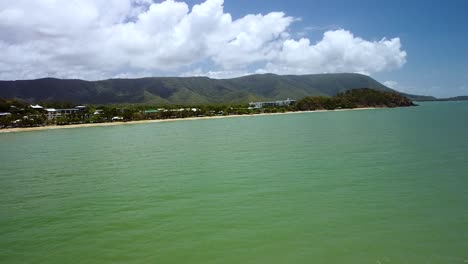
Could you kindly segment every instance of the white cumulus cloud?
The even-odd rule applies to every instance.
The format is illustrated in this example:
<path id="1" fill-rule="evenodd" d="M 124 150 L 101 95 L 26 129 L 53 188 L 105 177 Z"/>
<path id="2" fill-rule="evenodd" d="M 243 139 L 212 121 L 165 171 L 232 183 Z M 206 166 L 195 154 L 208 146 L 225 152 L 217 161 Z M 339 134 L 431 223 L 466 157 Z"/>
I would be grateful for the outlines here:
<path id="1" fill-rule="evenodd" d="M 313 72 L 357 72 L 369 74 L 375 72 L 399 68 L 405 64 L 406 60 L 406 52 L 401 50 L 400 38 L 394 38 L 390 40 L 384 39 L 377 41 L 367 41 L 355 36 L 350 32 L 342 29 L 339 30 L 329 31 L 324 33 L 323 39 L 314 44 L 310 43 L 309 39 L 303 38 L 299 40 L 288 39 L 283 43 L 282 48 L 277 57 L 273 61 L 268 63 L 266 69 L 268 72 L 302 74 Z"/>
<path id="2" fill-rule="evenodd" d="M 281 74 L 298 74 L 332 72 L 359 72 L 368 74 L 400 68 L 406 62 L 406 54 L 403 50 L 399 38 L 370 41 L 354 36 L 351 32 L 341 29 L 334 29 L 325 32 L 322 39 L 314 44 L 307 38 L 294 39 L 290 33 L 291 26 L 297 19 L 282 12 L 274 12 L 266 14 L 248 14 L 235 20 L 224 9 L 222 0 L 208 0 L 191 8 L 184 2 L 169 0 L 157 3 L 150 0 L 82 0 L 78 1 L 60 0 L 14 0 L 16 1 L 0 1 L 0 79 L 29 79 L 49 76 L 67 78 L 99 79 L 122 76 L 167 75 L 181 75 L 192 72 L 197 75 L 220 77 L 244 75 L 253 72 L 269 72 Z"/>

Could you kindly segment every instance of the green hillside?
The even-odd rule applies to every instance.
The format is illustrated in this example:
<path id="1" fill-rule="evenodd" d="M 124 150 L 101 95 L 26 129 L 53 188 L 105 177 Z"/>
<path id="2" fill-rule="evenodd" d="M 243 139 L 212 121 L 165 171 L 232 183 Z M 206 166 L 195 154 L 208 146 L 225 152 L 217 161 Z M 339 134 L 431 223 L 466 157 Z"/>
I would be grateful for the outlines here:
<path id="1" fill-rule="evenodd" d="M 136 103 L 171 104 L 237 103 L 245 103 L 255 100 L 270 100 L 290 98 L 299 99 L 308 96 L 333 96 L 339 93 L 358 88 L 368 88 L 381 91 L 394 91 L 366 75 L 346 73 L 343 74 L 286 75 L 282 76 L 273 74 L 253 75 L 230 79 L 212 79 L 205 77 L 157 77 L 134 79 L 113 79 L 98 81 L 91 81 L 47 78 L 34 80 L 0 81 L 0 97 L 7 98 L 15 98 L 33 102 L 48 101 L 66 101 L 83 104 Z M 432 97 L 423 97 L 411 95 L 404 95 L 412 99 L 427 100 L 435 99 Z"/>

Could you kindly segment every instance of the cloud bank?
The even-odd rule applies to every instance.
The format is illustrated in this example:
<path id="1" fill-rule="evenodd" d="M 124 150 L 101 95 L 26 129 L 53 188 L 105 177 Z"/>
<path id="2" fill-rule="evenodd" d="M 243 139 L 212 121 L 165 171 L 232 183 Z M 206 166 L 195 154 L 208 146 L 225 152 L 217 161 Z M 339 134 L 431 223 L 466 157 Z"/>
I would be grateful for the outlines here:
<path id="1" fill-rule="evenodd" d="M 249 14 L 237 19 L 224 11 L 223 0 L 208 0 L 191 8 L 186 3 L 169 0 L 157 3 L 150 0 L 82 0 L 78 1 L 58 0 L 14 0 L 16 1 L 0 1 L 0 79 L 29 79 L 49 76 L 63 78 L 101 79 L 115 77 L 131 77 L 155 75 L 205 75 L 213 77 L 229 77 L 255 73 L 302 74 L 332 72 L 359 72 L 369 74 L 401 68 L 406 63 L 406 53 L 402 48 L 399 38 L 370 41 L 355 36 L 350 31 L 339 29 L 326 31 L 320 41 L 313 43 L 307 38 L 295 39 L 290 34 L 291 26 L 297 19 L 279 11 L 266 14 Z"/>

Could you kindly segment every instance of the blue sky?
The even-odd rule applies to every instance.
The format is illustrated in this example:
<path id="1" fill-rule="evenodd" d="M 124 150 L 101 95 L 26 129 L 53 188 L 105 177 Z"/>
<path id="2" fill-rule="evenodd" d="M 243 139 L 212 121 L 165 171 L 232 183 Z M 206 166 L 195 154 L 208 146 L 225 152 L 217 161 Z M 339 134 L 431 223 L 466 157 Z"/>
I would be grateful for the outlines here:
<path id="1" fill-rule="evenodd" d="M 184 0 L 77 0 L 0 1 L 0 49 L 4 52 L 0 58 L 0 79 L 6 80 L 51 77 L 95 80 L 110 78 L 133 78 L 147 76 L 208 76 L 214 78 L 227 78 L 256 73 L 303 74 L 334 72 L 357 72 L 366 74 L 397 90 L 409 93 L 445 97 L 468 94 L 468 34 L 466 29 L 468 1 L 458 0 L 445 1 L 323 0 L 316 1 L 294 0 Z"/>
<path id="2" fill-rule="evenodd" d="M 284 1 L 276 0 L 264 1 L 256 0 L 225 1 L 225 10 L 236 16 L 241 16 L 246 13 L 266 13 L 280 10 L 291 16 L 300 17 L 301 21 L 295 23 L 294 30 L 300 32 L 309 27 L 313 27 L 317 30 L 308 31 L 306 36 L 313 40 L 319 40 L 323 31 L 336 27 L 344 28 L 365 39 L 374 39 L 400 37 L 403 48 L 407 53 L 407 62 L 401 69 L 385 72 L 375 73 L 371 76 L 382 82 L 390 81 L 397 82 L 397 88 L 414 93 L 427 94 L 444 97 L 445 96 L 468 95 L 468 1 L 460 0 L 437 1 L 425 0 L 392 1 L 384 0 L 321 0 L 317 1 L 293 0 Z"/>

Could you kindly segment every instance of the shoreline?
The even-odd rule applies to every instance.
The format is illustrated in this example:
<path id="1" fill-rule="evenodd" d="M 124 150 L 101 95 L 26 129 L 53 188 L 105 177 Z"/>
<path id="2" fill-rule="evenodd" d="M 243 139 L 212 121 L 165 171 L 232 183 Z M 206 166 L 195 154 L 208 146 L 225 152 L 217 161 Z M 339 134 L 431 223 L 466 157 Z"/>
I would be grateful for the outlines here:
<path id="1" fill-rule="evenodd" d="M 162 119 L 146 120 L 142 120 L 123 122 L 92 123 L 84 124 L 76 124 L 59 126 L 57 125 L 53 125 L 37 127 L 26 127 L 10 128 L 0 129 L 0 134 L 5 133 L 30 132 L 29 131 L 51 130 L 60 129 L 83 128 L 90 127 L 109 126 L 126 125 L 130 125 L 152 123 L 183 121 L 205 120 L 226 118 L 245 117 L 265 116 L 272 115 L 298 114 L 301 113 L 313 113 L 334 112 L 347 111 L 364 110 L 368 110 L 381 109 L 383 108 L 371 107 L 364 108 L 341 109 L 329 110 L 300 111 L 291 112 L 273 113 L 248 114 L 244 115 L 211 116 L 180 118 Z"/>

